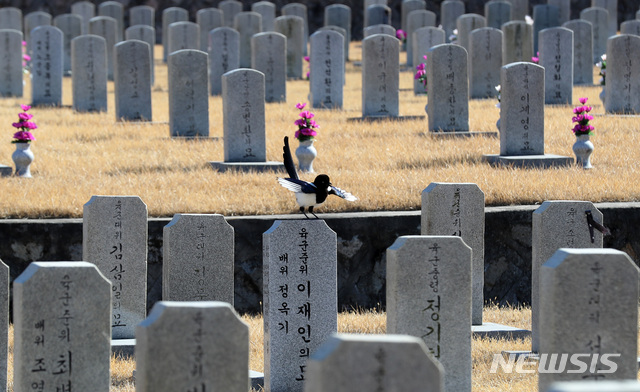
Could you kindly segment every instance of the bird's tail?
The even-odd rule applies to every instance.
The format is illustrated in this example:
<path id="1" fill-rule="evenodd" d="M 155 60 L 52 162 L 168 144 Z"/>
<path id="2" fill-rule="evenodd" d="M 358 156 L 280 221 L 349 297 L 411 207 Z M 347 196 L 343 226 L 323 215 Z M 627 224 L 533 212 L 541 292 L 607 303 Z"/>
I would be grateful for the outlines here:
<path id="1" fill-rule="evenodd" d="M 295 179 L 299 179 L 292 157 L 291 152 L 289 147 L 288 136 L 284 136 L 283 157 L 283 162 L 289 177 Z"/>

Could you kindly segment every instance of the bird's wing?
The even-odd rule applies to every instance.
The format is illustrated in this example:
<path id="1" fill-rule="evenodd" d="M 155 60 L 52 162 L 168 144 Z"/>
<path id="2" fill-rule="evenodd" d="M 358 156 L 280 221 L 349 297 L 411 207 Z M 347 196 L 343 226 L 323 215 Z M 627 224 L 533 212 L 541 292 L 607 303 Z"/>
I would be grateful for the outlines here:
<path id="1" fill-rule="evenodd" d="M 292 157 L 291 152 L 289 147 L 288 136 L 284 136 L 283 157 L 283 162 L 290 179 L 300 180 L 296 170 Z"/>
<path id="2" fill-rule="evenodd" d="M 343 190 L 334 186 L 330 186 L 329 194 L 332 194 L 340 197 L 348 201 L 353 201 L 357 200 L 357 197 L 356 197 L 350 193 Z"/>
<path id="3" fill-rule="evenodd" d="M 312 183 L 307 182 L 302 180 L 291 178 L 281 178 L 277 177 L 278 181 L 282 186 L 291 191 L 298 193 L 316 193 L 317 187 Z"/>

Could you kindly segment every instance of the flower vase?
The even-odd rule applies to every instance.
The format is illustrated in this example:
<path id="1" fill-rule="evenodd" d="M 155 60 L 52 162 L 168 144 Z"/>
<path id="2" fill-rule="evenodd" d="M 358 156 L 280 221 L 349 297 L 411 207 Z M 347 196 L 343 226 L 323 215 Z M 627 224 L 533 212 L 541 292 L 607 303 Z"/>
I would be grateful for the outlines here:
<path id="1" fill-rule="evenodd" d="M 314 172 L 313 167 L 313 162 L 317 155 L 317 152 L 314 146 L 313 147 L 314 140 L 305 140 L 300 142 L 300 146 L 296 149 L 295 153 L 299 163 L 299 170 L 303 172 Z"/>
<path id="2" fill-rule="evenodd" d="M 31 143 L 15 143 L 16 149 L 12 155 L 13 160 L 16 168 L 15 175 L 19 177 L 30 178 L 32 177 L 30 171 L 30 166 L 34 159 L 34 154 L 30 149 Z"/>
<path id="3" fill-rule="evenodd" d="M 590 135 L 587 134 L 583 135 L 577 135 L 576 138 L 577 139 L 573 146 L 573 150 L 576 156 L 576 164 L 582 165 L 583 169 L 588 169 L 592 168 L 590 161 L 590 157 L 594 149 L 594 145 L 590 140 Z"/>
<path id="4" fill-rule="evenodd" d="M 606 96 L 605 90 L 605 86 L 603 86 L 602 90 L 599 95 L 600 100 L 602 101 L 604 107 L 605 101 L 605 94 Z"/>

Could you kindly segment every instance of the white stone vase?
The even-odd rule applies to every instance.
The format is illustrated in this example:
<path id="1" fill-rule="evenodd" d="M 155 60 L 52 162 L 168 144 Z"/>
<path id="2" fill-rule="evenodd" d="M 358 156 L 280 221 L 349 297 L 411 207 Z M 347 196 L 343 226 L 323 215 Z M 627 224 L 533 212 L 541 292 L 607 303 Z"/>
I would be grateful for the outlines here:
<path id="1" fill-rule="evenodd" d="M 16 149 L 12 155 L 13 160 L 16 168 L 15 175 L 19 177 L 30 178 L 32 177 L 30 171 L 30 166 L 34 159 L 34 154 L 30 149 L 31 143 L 15 143 Z"/>
<path id="2" fill-rule="evenodd" d="M 602 90 L 599 95 L 599 97 L 602 102 L 602 103 L 604 107 L 605 101 L 605 94 L 606 96 L 605 89 L 605 85 L 604 87 L 603 85 Z"/>
<path id="3" fill-rule="evenodd" d="M 317 155 L 317 151 L 313 145 L 314 140 L 307 140 L 303 141 L 300 141 L 300 146 L 296 149 L 295 154 L 298 160 L 299 166 L 299 170 L 303 172 L 314 172 L 313 167 L 313 162 Z"/>
<path id="4" fill-rule="evenodd" d="M 573 150 L 576 156 L 576 164 L 582 165 L 583 169 L 588 169 L 592 168 L 590 161 L 590 157 L 594 149 L 594 145 L 590 140 L 590 135 L 586 134 L 587 135 L 580 135 L 576 136 L 576 141 L 573 146 Z"/>

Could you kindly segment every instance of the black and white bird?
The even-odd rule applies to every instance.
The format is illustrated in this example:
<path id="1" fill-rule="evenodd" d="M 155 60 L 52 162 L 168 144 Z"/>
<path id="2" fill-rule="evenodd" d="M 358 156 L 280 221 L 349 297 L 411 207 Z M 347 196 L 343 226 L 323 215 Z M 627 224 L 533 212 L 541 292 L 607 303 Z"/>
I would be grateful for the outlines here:
<path id="1" fill-rule="evenodd" d="M 288 141 L 288 137 L 284 137 L 283 157 L 284 165 L 290 178 L 277 178 L 278 182 L 287 189 L 295 193 L 297 203 L 300 207 L 300 211 L 309 219 L 305 207 L 314 217 L 318 218 L 313 211 L 314 208 L 324 203 L 328 195 L 336 195 L 348 201 L 354 201 L 358 199 L 350 193 L 333 186 L 332 185 L 328 176 L 324 174 L 318 175 L 313 182 L 309 182 L 299 179 L 291 154 Z"/>

